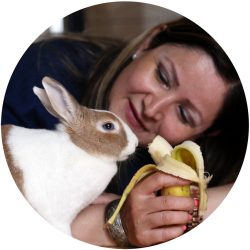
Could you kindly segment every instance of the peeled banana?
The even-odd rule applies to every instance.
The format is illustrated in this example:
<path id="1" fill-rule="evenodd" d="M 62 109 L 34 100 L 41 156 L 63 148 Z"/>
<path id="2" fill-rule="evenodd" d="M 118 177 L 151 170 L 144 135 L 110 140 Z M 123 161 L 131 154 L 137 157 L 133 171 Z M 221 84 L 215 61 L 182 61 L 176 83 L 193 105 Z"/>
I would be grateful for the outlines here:
<path id="1" fill-rule="evenodd" d="M 211 180 L 212 176 L 206 176 L 204 172 L 204 164 L 202 154 L 199 146 L 195 143 L 191 141 L 186 141 L 179 145 L 173 148 L 165 139 L 160 136 L 156 136 L 154 140 L 148 146 L 148 150 L 150 154 L 156 165 L 152 164 L 146 165 L 139 169 L 132 178 L 129 184 L 125 189 L 118 205 L 114 213 L 108 221 L 107 224 L 113 224 L 115 219 L 126 199 L 128 195 L 133 188 L 141 179 L 150 174 L 157 171 L 160 171 L 189 180 L 199 186 L 199 204 L 198 213 L 199 217 L 203 216 L 207 206 L 207 195 L 206 191 L 208 182 Z M 190 185 L 184 186 L 178 186 L 163 188 L 161 191 L 161 195 L 190 196 Z"/>
<path id="2" fill-rule="evenodd" d="M 165 196 L 169 195 L 176 196 L 189 197 L 191 196 L 190 185 L 186 185 L 184 186 L 173 186 L 165 188 L 164 187 L 161 191 L 161 195 L 167 195 Z"/>

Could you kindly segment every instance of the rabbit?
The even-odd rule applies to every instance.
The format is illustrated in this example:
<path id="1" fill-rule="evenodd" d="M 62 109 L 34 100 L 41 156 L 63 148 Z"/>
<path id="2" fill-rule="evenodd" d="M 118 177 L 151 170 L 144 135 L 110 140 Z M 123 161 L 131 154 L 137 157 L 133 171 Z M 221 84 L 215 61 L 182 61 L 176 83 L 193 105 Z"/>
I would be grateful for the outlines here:
<path id="1" fill-rule="evenodd" d="M 52 78 L 44 77 L 42 80 L 43 89 L 36 87 L 32 89 L 49 113 L 58 118 L 59 122 L 56 126 L 55 130 L 39 129 L 31 129 L 20 127 L 13 125 L 2 125 L 2 131 L 3 145 L 6 158 L 9 167 L 15 181 L 22 193 L 34 209 L 49 222 L 61 231 L 71 235 L 70 225 L 78 213 L 92 202 L 103 192 L 110 181 L 117 171 L 117 161 L 122 161 L 128 158 L 128 156 L 134 152 L 138 144 L 138 140 L 136 136 L 128 126 L 117 116 L 111 112 L 107 111 L 90 109 L 79 104 L 67 91 L 62 85 Z"/>

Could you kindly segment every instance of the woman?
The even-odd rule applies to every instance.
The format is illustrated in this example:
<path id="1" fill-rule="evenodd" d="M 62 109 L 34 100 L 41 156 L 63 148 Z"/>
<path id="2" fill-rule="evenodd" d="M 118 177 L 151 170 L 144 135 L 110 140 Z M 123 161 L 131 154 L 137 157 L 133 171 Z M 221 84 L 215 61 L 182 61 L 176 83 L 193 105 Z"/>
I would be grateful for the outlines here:
<path id="1" fill-rule="evenodd" d="M 184 19 L 171 24 L 159 26 L 134 42 L 133 46 L 126 47 L 116 58 L 110 69 L 111 74 L 105 75 L 99 82 L 95 79 L 95 83 L 105 86 L 100 92 L 99 97 L 106 94 L 110 99 L 97 98 L 88 102 L 96 107 L 105 106 L 120 115 L 130 126 L 137 135 L 142 145 L 146 145 L 157 134 L 163 135 L 173 145 L 187 139 L 197 140 L 202 147 L 204 153 L 206 170 L 215 176 L 209 186 L 227 185 L 214 188 L 209 190 L 209 199 L 207 216 L 218 205 L 228 192 L 239 171 L 243 158 L 246 145 L 248 125 L 246 103 L 241 84 L 233 65 L 222 50 L 211 37 L 190 21 Z M 191 199 L 168 198 L 151 196 L 155 191 L 166 185 L 178 185 L 178 180 L 166 176 L 164 180 L 158 173 L 148 178 L 134 189 L 130 195 L 121 213 L 123 226 L 130 244 L 137 246 L 147 246 L 168 240 L 176 237 L 183 233 L 183 227 L 190 219 L 187 211 L 194 209 Z M 87 232 L 78 231 L 78 221 L 83 229 L 87 217 L 96 213 L 91 211 L 102 211 L 106 205 L 96 204 L 96 210 L 87 209 L 81 214 L 73 225 L 77 237 L 81 239 L 91 239 L 91 232 L 102 226 L 95 226 Z M 127 173 L 127 168 L 120 168 L 120 172 L 116 181 L 121 185 L 125 178 L 129 179 L 133 176 Z M 113 88 L 109 83 L 113 81 Z M 167 224 L 169 228 L 162 228 Z M 96 243 L 96 237 L 92 242 Z M 171 210 L 182 210 L 177 212 Z M 105 103 L 108 99 L 110 103 Z M 242 131 L 241 135 L 237 131 Z"/>
<path id="2" fill-rule="evenodd" d="M 125 120 L 139 138 L 140 146 L 134 156 L 127 162 L 121 164 L 118 174 L 107 189 L 107 193 L 102 196 L 94 203 L 80 213 L 72 224 L 72 234 L 78 239 L 98 245 L 107 246 L 124 246 L 128 243 L 134 246 L 147 246 L 170 240 L 184 233 L 188 222 L 193 219 L 189 212 L 193 210 L 197 204 L 192 198 L 176 197 L 158 197 L 155 192 L 165 186 L 184 185 L 190 182 L 164 174 L 156 173 L 145 179 L 132 190 L 120 214 L 121 219 L 120 232 L 122 240 L 111 234 L 103 227 L 105 210 L 113 200 L 118 198 L 136 170 L 151 160 L 144 147 L 159 133 L 173 145 L 188 139 L 196 140 L 201 146 L 204 153 L 206 170 L 215 176 L 210 184 L 207 216 L 223 199 L 238 175 L 245 152 L 248 130 L 247 108 L 243 89 L 236 71 L 228 58 L 216 42 L 205 32 L 189 20 L 183 19 L 176 22 L 159 26 L 137 38 L 128 45 L 110 45 L 104 50 L 97 46 L 77 40 L 55 40 L 32 45 L 15 70 L 7 89 L 2 118 L 2 123 L 12 123 L 29 127 L 39 127 L 52 128 L 57 121 L 52 118 L 42 109 L 29 90 L 22 91 L 24 87 L 28 89 L 28 84 L 37 84 L 44 75 L 49 75 L 61 82 L 85 105 L 94 108 L 109 109 Z M 87 80 L 91 64 L 97 64 L 91 71 L 91 77 Z M 13 91 L 17 91 L 19 97 L 13 101 Z M 27 67 L 32 67 L 32 71 L 27 72 Z M 21 80 L 24 84 L 18 84 Z M 28 110 L 23 111 L 24 106 Z M 25 97 L 21 98 L 22 93 Z"/>

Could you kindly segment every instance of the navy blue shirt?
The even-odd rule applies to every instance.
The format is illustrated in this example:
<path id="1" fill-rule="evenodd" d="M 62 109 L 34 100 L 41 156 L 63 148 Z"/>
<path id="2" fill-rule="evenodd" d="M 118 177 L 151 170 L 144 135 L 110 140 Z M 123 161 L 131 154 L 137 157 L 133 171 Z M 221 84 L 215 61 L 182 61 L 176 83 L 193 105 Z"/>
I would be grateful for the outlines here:
<path id="1" fill-rule="evenodd" d="M 3 106 L 1 124 L 12 124 L 28 128 L 40 128 L 53 129 L 58 122 L 58 119 L 51 115 L 47 111 L 33 92 L 32 87 L 37 86 L 42 88 L 41 81 L 44 76 L 50 76 L 59 82 L 80 102 L 84 91 L 84 87 L 92 66 L 94 65 L 98 57 L 103 51 L 92 44 L 80 41 L 65 39 L 54 39 L 33 44 L 28 48 L 18 63 L 12 75 L 6 91 Z M 142 166 L 152 161 L 145 149 L 139 148 L 134 156 L 120 166 L 118 174 L 111 182 L 106 191 L 121 194 L 128 183 L 136 171 Z"/>
<path id="2" fill-rule="evenodd" d="M 53 129 L 58 120 L 48 113 L 32 90 L 33 86 L 42 87 L 41 81 L 44 76 L 49 76 L 60 82 L 79 102 L 84 91 L 84 85 L 91 69 L 101 51 L 100 49 L 92 44 L 80 41 L 65 39 L 54 39 L 32 44 L 26 51 L 18 63 L 12 75 L 7 88 L 3 104 L 2 117 L 1 124 L 13 124 L 29 128 L 42 128 Z"/>

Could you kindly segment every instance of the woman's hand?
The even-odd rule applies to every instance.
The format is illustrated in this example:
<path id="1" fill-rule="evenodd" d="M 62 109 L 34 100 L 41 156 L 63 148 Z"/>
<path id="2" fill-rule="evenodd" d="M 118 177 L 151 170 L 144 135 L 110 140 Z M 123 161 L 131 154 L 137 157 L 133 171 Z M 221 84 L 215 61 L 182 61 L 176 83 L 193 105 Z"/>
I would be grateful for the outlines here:
<path id="1" fill-rule="evenodd" d="M 164 187 L 172 186 L 179 185 L 177 186 L 191 184 L 187 181 L 164 173 L 157 172 L 146 178 L 136 185 L 129 195 L 121 211 L 122 222 L 129 241 L 133 246 L 143 247 L 167 241 L 175 238 L 183 234 L 186 229 L 186 224 L 193 219 L 188 212 L 194 210 L 194 202 L 192 198 L 185 197 L 163 196 L 157 196 L 156 192 Z"/>

